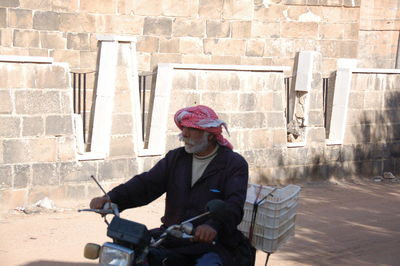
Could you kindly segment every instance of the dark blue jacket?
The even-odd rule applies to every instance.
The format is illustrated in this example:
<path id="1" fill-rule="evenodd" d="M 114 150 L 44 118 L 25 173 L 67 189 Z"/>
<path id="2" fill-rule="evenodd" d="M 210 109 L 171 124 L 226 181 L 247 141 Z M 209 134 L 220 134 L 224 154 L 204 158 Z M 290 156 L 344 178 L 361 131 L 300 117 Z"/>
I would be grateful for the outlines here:
<path id="1" fill-rule="evenodd" d="M 230 250 L 235 247 L 239 238 L 237 228 L 242 219 L 248 180 L 248 164 L 242 156 L 225 147 L 220 146 L 217 155 L 210 163 L 198 181 L 191 188 L 192 170 L 192 155 L 185 152 L 184 148 L 179 148 L 171 151 L 150 170 L 134 177 L 124 184 L 118 186 L 108 193 L 114 203 L 118 204 L 121 210 L 145 205 L 166 193 L 165 213 L 161 220 L 164 227 L 179 223 L 205 212 L 205 206 L 211 199 L 220 199 L 226 202 L 226 210 L 223 221 L 218 221 L 208 218 L 193 225 L 205 223 L 213 227 L 218 233 L 217 245 L 193 243 L 189 251 L 191 253 L 213 251 L 218 252 L 224 260 L 224 265 L 229 265 Z"/>

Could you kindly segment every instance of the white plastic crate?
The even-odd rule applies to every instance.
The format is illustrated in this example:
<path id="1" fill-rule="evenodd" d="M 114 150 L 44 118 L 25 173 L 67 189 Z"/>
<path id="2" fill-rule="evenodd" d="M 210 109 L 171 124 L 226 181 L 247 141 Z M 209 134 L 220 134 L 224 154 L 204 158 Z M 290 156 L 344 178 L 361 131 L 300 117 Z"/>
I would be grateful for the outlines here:
<path id="1" fill-rule="evenodd" d="M 289 185 L 283 188 L 276 188 L 268 186 L 262 186 L 255 184 L 249 184 L 248 187 L 246 201 L 244 209 L 244 216 L 242 221 L 238 228 L 241 231 L 248 237 L 250 229 L 253 213 L 253 208 L 255 200 L 259 201 L 263 199 L 258 207 L 256 218 L 254 224 L 252 243 L 255 248 L 268 252 L 274 252 L 282 244 L 294 235 L 295 222 L 298 199 L 300 191 L 300 187 L 295 185 Z"/>

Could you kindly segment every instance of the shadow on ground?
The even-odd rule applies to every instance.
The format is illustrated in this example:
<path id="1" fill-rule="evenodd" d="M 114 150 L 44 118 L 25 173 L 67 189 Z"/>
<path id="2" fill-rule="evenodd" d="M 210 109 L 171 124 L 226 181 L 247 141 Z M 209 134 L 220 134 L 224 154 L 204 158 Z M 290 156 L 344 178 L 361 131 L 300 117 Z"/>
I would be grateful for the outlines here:
<path id="1" fill-rule="evenodd" d="M 296 236 L 282 247 L 275 253 L 270 256 L 268 265 L 331 265 L 335 264 L 344 265 L 397 265 L 400 260 L 398 249 L 400 245 L 400 213 L 398 209 L 400 202 L 400 182 L 395 183 L 389 181 L 377 184 L 371 181 L 355 184 L 342 184 L 332 185 L 327 189 L 317 189 L 320 184 L 316 183 L 302 187 L 300 198 L 300 203 L 296 220 Z"/>

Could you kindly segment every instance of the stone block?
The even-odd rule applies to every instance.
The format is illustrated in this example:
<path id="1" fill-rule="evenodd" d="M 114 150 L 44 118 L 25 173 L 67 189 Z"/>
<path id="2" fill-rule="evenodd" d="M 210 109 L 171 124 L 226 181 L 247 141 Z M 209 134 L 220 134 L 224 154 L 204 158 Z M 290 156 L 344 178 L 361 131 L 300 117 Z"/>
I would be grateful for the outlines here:
<path id="1" fill-rule="evenodd" d="M 33 162 L 55 162 L 57 157 L 57 152 L 56 139 L 54 138 L 43 138 L 39 139 L 32 139 L 28 140 L 28 149 L 30 149 L 31 157 Z"/>
<path id="2" fill-rule="evenodd" d="M 19 7 L 20 5 L 20 0 L 2 0 L 0 3 L 0 7 Z"/>
<path id="3" fill-rule="evenodd" d="M 13 45 L 13 29 L 9 28 L 0 28 L 0 45 L 5 46 L 12 47 Z M 4 52 L 1 53 L 5 54 Z M 1 10 L 0 12 L 1 14 Z M 0 83 L 1 85 L 1 81 Z"/>
<path id="4" fill-rule="evenodd" d="M 359 23 L 355 22 L 356 23 L 350 23 L 342 24 L 343 26 L 343 39 L 348 40 L 352 40 L 357 41 L 359 38 L 359 32 L 360 28 Z"/>
<path id="5" fill-rule="evenodd" d="M 267 126 L 269 127 L 266 120 L 267 119 L 265 114 L 261 112 L 256 112 L 252 113 L 233 113 L 231 117 L 231 128 L 239 128 L 237 129 L 246 128 L 264 128 Z"/>
<path id="6" fill-rule="evenodd" d="M 9 116 L 0 116 L 0 136 L 6 138 L 19 138 L 21 134 L 21 120 L 19 117 Z"/>
<path id="7" fill-rule="evenodd" d="M 17 64 L 11 63 L 5 65 L 4 64 L 5 68 L 2 75 L 6 80 L 2 86 L 6 86 L 9 88 L 24 88 L 22 89 L 31 88 L 35 88 L 35 64 Z"/>
<path id="8" fill-rule="evenodd" d="M 96 13 L 108 14 L 111 13 L 113 14 L 116 13 L 118 5 L 117 4 L 118 1 L 114 0 L 92 0 L 90 1 L 84 1 L 80 2 L 80 4 L 79 8 L 81 12 Z"/>
<path id="9" fill-rule="evenodd" d="M 161 53 L 157 54 L 153 54 L 151 58 L 150 65 L 151 69 L 154 69 L 160 63 L 181 63 L 182 57 L 182 55 L 180 54 L 164 54 Z"/>
<path id="10" fill-rule="evenodd" d="M 95 16 L 94 14 L 82 13 L 59 13 L 60 22 L 59 27 L 60 31 L 65 32 L 95 32 L 96 30 L 96 21 Z"/>
<path id="11" fill-rule="evenodd" d="M 32 174 L 31 165 L 25 164 L 17 164 L 13 166 L 14 168 L 14 173 L 13 188 L 17 188 L 18 189 L 23 188 L 27 188 L 32 176 Z"/>
<path id="12" fill-rule="evenodd" d="M 172 36 L 177 37 L 205 37 L 206 23 L 203 19 L 189 19 L 177 18 L 173 21 L 172 28 Z"/>
<path id="13" fill-rule="evenodd" d="M 309 38 L 314 39 L 318 38 L 318 23 L 312 22 L 283 22 L 281 25 L 281 36 L 285 38 Z"/>
<path id="14" fill-rule="evenodd" d="M 72 135 L 73 133 L 72 117 L 69 115 L 50 115 L 46 117 L 45 124 L 46 124 L 45 129 L 45 135 L 52 135 L 57 136 L 68 135 Z"/>
<path id="15" fill-rule="evenodd" d="M 148 36 L 141 36 L 139 37 L 138 38 L 137 47 L 137 51 L 140 52 L 144 52 L 155 53 L 159 51 L 159 39 L 158 37 Z"/>
<path id="16" fill-rule="evenodd" d="M 86 69 L 96 69 L 97 61 L 98 60 L 97 56 L 97 52 L 85 51 L 80 51 L 80 67 Z M 88 77 L 90 74 L 86 76 Z M 87 89 L 89 88 L 88 86 Z"/>
<path id="17" fill-rule="evenodd" d="M 338 56 L 340 58 L 355 58 L 357 57 L 358 41 L 341 41 L 343 42 L 338 42 L 338 48 L 337 46 Z"/>
<path id="18" fill-rule="evenodd" d="M 76 137 L 73 136 L 69 137 L 57 137 L 57 161 L 69 161 L 76 160 L 76 155 L 77 151 L 76 150 L 76 145 L 75 138 Z"/>
<path id="19" fill-rule="evenodd" d="M 342 11 L 343 9 L 339 7 L 325 6 L 327 7 L 321 8 L 323 21 L 329 23 L 333 23 L 342 21 Z M 319 0 L 322 1 L 324 0 Z"/>
<path id="20" fill-rule="evenodd" d="M 287 133 L 286 129 L 276 129 L 272 130 L 272 143 L 274 147 L 285 147 L 287 144 Z"/>
<path id="21" fill-rule="evenodd" d="M 246 138 L 247 140 L 245 146 L 245 148 L 250 149 L 264 149 L 270 147 L 273 140 L 272 141 L 272 136 L 269 131 L 268 131 L 264 129 L 258 129 L 254 130 L 251 130 L 248 134 Z"/>
<path id="22" fill-rule="evenodd" d="M 176 111 L 180 109 L 184 106 L 192 106 L 196 105 L 200 103 L 200 94 L 196 92 L 183 91 L 176 92 L 176 94 L 180 96 L 178 97 L 174 97 L 174 100 L 170 102 L 170 110 L 174 110 Z M 170 123 L 171 126 L 174 127 L 174 123 Z M 175 128 L 172 129 L 175 130 Z"/>
<path id="23" fill-rule="evenodd" d="M 253 18 L 254 10 L 254 5 L 253 0 L 248 0 L 236 1 L 231 0 L 227 1 L 224 1 L 223 11 L 222 16 L 223 19 L 231 19 L 246 20 L 250 20 Z"/>
<path id="24" fill-rule="evenodd" d="M 11 209 L 13 209 L 20 206 L 26 206 L 29 192 L 27 189 L 19 189 L 17 190 L 0 190 L 0 199 L 2 203 L 0 207 L 0 211 L 4 212 L 3 213 L 7 212 Z"/>
<path id="25" fill-rule="evenodd" d="M 253 93 L 243 93 L 245 94 L 240 94 L 238 95 L 239 101 L 239 110 L 244 111 L 254 111 L 257 109 L 255 109 L 258 97 L 259 96 Z M 237 105 L 234 103 L 232 103 L 232 105 Z"/>
<path id="26" fill-rule="evenodd" d="M 226 55 L 212 55 L 210 61 L 211 64 L 231 65 L 240 65 L 241 63 L 241 56 L 237 55 L 236 56 Z"/>
<path id="27" fill-rule="evenodd" d="M 80 51 L 78 50 L 59 50 L 58 49 L 50 51 L 50 56 L 54 58 L 55 61 L 60 62 L 68 62 L 70 66 L 70 68 L 79 68 L 80 66 Z"/>
<path id="28" fill-rule="evenodd" d="M 364 107 L 364 98 L 366 94 L 365 94 L 362 92 L 350 92 L 349 98 L 349 102 L 348 107 L 350 109 L 363 109 Z"/>
<path id="29" fill-rule="evenodd" d="M 144 22 L 144 18 L 135 16 L 127 15 L 117 15 L 112 17 L 111 21 L 112 25 L 112 32 L 118 34 L 140 35 L 142 35 L 142 31 Z"/>
<path id="30" fill-rule="evenodd" d="M 36 84 L 37 88 L 42 88 L 42 89 L 46 88 L 53 89 L 70 89 L 70 84 L 69 73 L 66 67 L 59 65 L 52 65 L 41 68 L 37 68 L 37 71 L 35 72 Z"/>
<path id="31" fill-rule="evenodd" d="M 159 0 L 149 0 L 145 1 L 132 1 L 133 7 L 132 7 L 134 15 L 151 16 L 158 16 L 162 15 L 163 7 Z"/>
<path id="32" fill-rule="evenodd" d="M 40 32 L 40 40 L 41 46 L 42 48 L 57 49 L 65 49 L 66 47 L 66 37 L 65 39 L 62 33 Z"/>
<path id="33" fill-rule="evenodd" d="M 195 38 L 181 38 L 180 41 L 179 47 L 182 54 L 202 54 L 203 52 L 203 43 L 201 39 Z M 197 64 L 200 62 L 196 62 Z"/>
<path id="34" fill-rule="evenodd" d="M 56 161 L 56 147 L 54 139 L 25 139 L 21 140 L 12 139 L 3 141 L 3 159 L 5 163 L 14 163 L 37 162 L 41 162 Z"/>
<path id="35" fill-rule="evenodd" d="M 90 49 L 89 34 L 85 33 L 68 33 L 67 36 L 67 49 L 82 50 L 88 50 Z"/>
<path id="36" fill-rule="evenodd" d="M 185 64 L 211 64 L 211 56 L 207 55 L 199 54 L 183 54 L 182 57 L 182 63 Z"/>
<path id="37" fill-rule="evenodd" d="M 197 77 L 196 73 L 191 71 L 179 70 L 175 71 L 174 70 L 173 85 L 173 89 L 174 91 L 187 90 L 192 90 L 196 89 Z"/>
<path id="38" fill-rule="evenodd" d="M 73 103 L 72 96 L 69 91 L 64 91 L 60 93 L 61 103 L 61 113 L 64 114 L 72 114 L 73 111 L 72 108 Z M 92 106 L 91 104 L 91 100 L 87 100 L 88 105 L 86 106 Z M 88 119 L 87 121 L 89 121 Z M 87 111 L 88 113 L 88 110 Z"/>
<path id="39" fill-rule="evenodd" d="M 208 19 L 221 19 L 223 12 L 224 1 L 222 0 L 200 0 L 199 3 L 199 16 Z"/>
<path id="40" fill-rule="evenodd" d="M 136 172 L 131 172 L 131 168 L 129 162 L 129 160 L 125 159 L 116 159 L 114 160 L 107 160 L 100 164 L 99 167 L 98 180 L 101 181 L 116 179 L 126 179 L 132 176 L 133 175 L 131 174 Z"/>
<path id="41" fill-rule="evenodd" d="M 264 92 L 255 94 L 254 93 L 256 102 L 255 103 L 254 109 L 258 111 L 263 111 L 261 112 L 276 110 L 273 108 L 274 102 L 274 98 L 273 93 L 269 92 Z"/>
<path id="42" fill-rule="evenodd" d="M 2 99 L 0 102 L 0 114 L 11 114 L 13 110 L 13 108 L 11 96 L 10 92 L 7 90 L 0 90 L 0 99 Z"/>
<path id="43" fill-rule="evenodd" d="M 93 175 L 96 177 L 97 173 L 97 162 L 93 161 L 83 161 L 78 163 L 76 162 L 63 162 L 58 164 L 58 170 L 60 177 L 60 184 L 65 184 L 73 182 L 87 182 L 91 180 L 90 176 Z"/>
<path id="44" fill-rule="evenodd" d="M 325 132 L 325 128 L 321 127 L 316 127 L 312 128 L 308 128 L 306 129 L 307 131 L 306 135 L 307 137 L 306 142 L 309 143 L 325 143 L 325 137 L 326 133 Z"/>
<path id="45" fill-rule="evenodd" d="M 48 11 L 43 12 L 41 11 L 36 11 L 33 16 L 33 28 L 39 30 L 59 30 L 60 21 L 60 17 L 59 13 Z"/>
<path id="46" fill-rule="evenodd" d="M 44 57 L 48 57 L 49 55 L 49 49 L 33 48 L 32 48 L 28 50 L 28 56 L 33 56 Z"/>
<path id="47" fill-rule="evenodd" d="M 204 39 L 203 46 L 204 44 L 204 50 L 205 54 L 217 55 L 221 55 L 242 56 L 245 54 L 246 42 L 246 40 L 226 39 Z"/>
<path id="48" fill-rule="evenodd" d="M 74 0 L 53 0 L 52 3 L 52 10 L 56 12 L 76 12 L 78 9 L 78 1 Z"/>
<path id="49" fill-rule="evenodd" d="M 214 20 L 208 20 L 206 24 L 206 32 L 207 38 L 225 38 L 230 37 L 231 33 L 230 27 L 230 23 L 226 21 Z"/>
<path id="50" fill-rule="evenodd" d="M 37 164 L 32 164 L 32 186 L 36 186 L 59 185 L 59 177 L 57 173 L 57 167 L 56 163 L 35 163 Z"/>
<path id="51" fill-rule="evenodd" d="M 308 125 L 310 126 L 323 127 L 324 125 L 324 115 L 322 111 L 309 111 L 308 116 Z"/>
<path id="52" fill-rule="evenodd" d="M 308 7 L 304 5 L 304 6 L 289 7 L 287 10 L 287 20 L 294 21 L 304 22 L 302 18 L 302 16 L 306 15 L 307 13 L 310 15 Z M 314 17 L 314 18 L 309 16 L 308 15 L 308 19 L 311 20 L 315 20 L 318 18 Z"/>
<path id="53" fill-rule="evenodd" d="M 240 64 L 243 65 L 261 65 L 263 66 L 272 65 L 272 60 L 271 58 L 259 57 L 242 57 L 241 60 Z"/>
<path id="54" fill-rule="evenodd" d="M 283 2 L 287 5 L 306 5 L 308 0 L 286 0 Z"/>
<path id="55" fill-rule="evenodd" d="M 46 10 L 51 10 L 53 0 L 41 0 L 40 2 L 36 2 L 28 0 L 19 0 L 20 5 L 19 3 L 20 8 L 24 9 L 41 10 L 41 11 Z"/>
<path id="56" fill-rule="evenodd" d="M 343 22 L 350 22 L 357 23 L 361 24 L 359 26 L 363 27 L 362 21 L 363 21 L 362 17 L 360 17 L 360 8 L 345 8 L 341 9 L 341 18 Z M 355 4 L 356 3 L 360 0 L 354 0 Z"/>
<path id="57" fill-rule="evenodd" d="M 13 45 L 15 47 L 39 47 L 39 33 L 36 31 L 18 30 L 14 30 Z"/>
<path id="58" fill-rule="evenodd" d="M 132 115 L 130 114 L 114 114 L 112 118 L 112 125 L 111 134 L 114 135 L 121 135 L 125 134 L 128 135 L 132 134 L 133 126 Z"/>
<path id="59" fill-rule="evenodd" d="M 344 35 L 344 32 L 343 27 L 347 24 L 335 23 L 323 23 L 319 24 L 319 37 L 320 39 L 331 40 L 338 40 L 343 39 Z"/>
<path id="60" fill-rule="evenodd" d="M 212 106 L 213 108 L 216 112 L 229 111 L 236 111 L 238 107 L 239 102 L 236 93 L 222 93 L 206 92 L 201 94 L 201 102 L 205 104 L 205 105 Z"/>
<path id="61" fill-rule="evenodd" d="M 180 49 L 180 42 L 178 38 L 160 38 L 160 49 L 159 49 L 161 53 L 179 53 Z"/>
<path id="62" fill-rule="evenodd" d="M 256 57 L 261 57 L 264 55 L 265 43 L 265 42 L 266 41 L 257 39 L 258 40 L 248 40 L 247 43 L 246 47 L 246 51 L 245 55 L 247 56 Z"/>
<path id="63" fill-rule="evenodd" d="M 0 168 L 0 189 L 7 189 L 12 187 L 12 167 L 9 165 L 1 165 Z"/>
<path id="64" fill-rule="evenodd" d="M 125 136 L 123 135 L 119 135 L 115 136 L 115 135 L 111 137 L 110 148 L 110 157 L 117 157 L 126 156 L 124 157 L 133 156 L 134 154 L 134 144 L 132 135 Z"/>
<path id="65" fill-rule="evenodd" d="M 369 92 L 364 94 L 364 102 L 363 106 L 366 108 L 371 109 L 380 110 L 383 108 L 382 99 L 382 93 L 379 91 L 372 91 L 374 92 Z"/>
<path id="66" fill-rule="evenodd" d="M 288 6 L 284 5 L 269 5 L 267 9 L 264 5 L 260 8 L 255 7 L 254 15 L 254 19 L 260 21 L 272 21 L 276 22 L 281 21 L 285 21 L 287 12 Z"/>
<path id="67" fill-rule="evenodd" d="M 193 12 L 198 10 L 199 6 L 198 0 L 186 0 L 184 5 L 180 0 L 166 0 L 162 2 L 163 8 L 163 15 L 167 16 L 178 17 L 188 17 L 197 16 L 197 12 Z"/>
<path id="68" fill-rule="evenodd" d="M 68 199 L 76 199 L 80 200 L 85 199 L 87 198 L 86 193 L 86 187 L 85 185 L 77 184 L 70 184 L 65 186 L 65 190 L 66 196 Z"/>
<path id="69" fill-rule="evenodd" d="M 234 21 L 232 22 L 231 23 L 231 37 L 234 38 L 247 39 L 251 37 L 252 31 L 252 22 L 250 21 Z"/>
<path id="70" fill-rule="evenodd" d="M 280 36 L 280 32 L 281 24 L 279 23 L 271 22 L 257 21 L 253 21 L 251 27 L 251 37 L 256 38 L 276 38 Z"/>
<path id="71" fill-rule="evenodd" d="M 57 202 L 66 199 L 65 191 L 65 187 L 57 185 L 38 185 L 31 187 L 29 190 L 29 196 L 28 200 L 29 204 L 32 204 L 46 197 L 50 198 L 51 199 L 55 202 L 56 202 L 56 206 L 58 206 Z M 69 206 L 71 205 L 66 205 Z"/>
<path id="72" fill-rule="evenodd" d="M 266 124 L 267 122 L 266 127 L 271 128 L 285 128 L 286 126 L 286 120 L 283 112 L 269 112 L 265 115 L 267 116 Z"/>
<path id="73" fill-rule="evenodd" d="M 383 97 L 384 104 L 384 108 L 391 109 L 399 109 L 399 105 L 400 93 L 395 91 L 385 91 Z"/>
<path id="74" fill-rule="evenodd" d="M 20 9 L 10 9 L 9 12 L 9 27 L 15 28 L 28 29 L 32 29 L 33 23 L 31 22 L 33 22 L 32 18 L 33 18 L 32 14 L 32 10 Z"/>
<path id="75" fill-rule="evenodd" d="M 168 18 L 156 18 L 146 17 L 144 21 L 144 25 L 143 34 L 146 35 L 167 36 L 171 36 L 172 30 L 172 19 Z"/>

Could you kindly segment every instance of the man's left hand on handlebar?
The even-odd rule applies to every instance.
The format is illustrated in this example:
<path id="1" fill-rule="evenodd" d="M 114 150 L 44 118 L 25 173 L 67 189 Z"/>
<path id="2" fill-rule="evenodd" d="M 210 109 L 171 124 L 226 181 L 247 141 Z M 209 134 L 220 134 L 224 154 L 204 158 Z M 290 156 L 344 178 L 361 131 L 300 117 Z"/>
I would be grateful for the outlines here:
<path id="1" fill-rule="evenodd" d="M 200 242 L 211 243 L 215 238 L 217 234 L 217 231 L 210 226 L 205 224 L 202 224 L 196 228 L 194 236 L 193 241 Z"/>
<path id="2" fill-rule="evenodd" d="M 105 196 L 101 196 L 103 197 L 97 197 L 92 199 L 90 203 L 90 208 L 95 209 L 102 209 L 104 206 L 106 202 L 110 202 L 109 198 Z"/>

